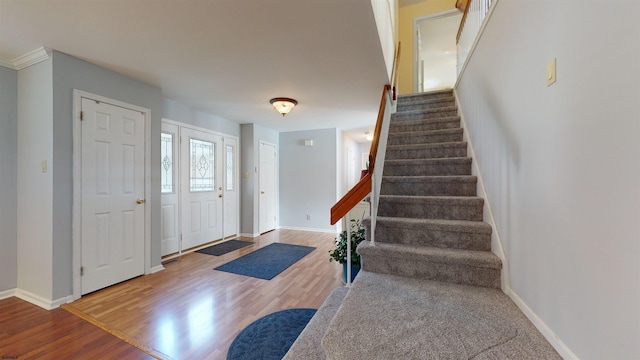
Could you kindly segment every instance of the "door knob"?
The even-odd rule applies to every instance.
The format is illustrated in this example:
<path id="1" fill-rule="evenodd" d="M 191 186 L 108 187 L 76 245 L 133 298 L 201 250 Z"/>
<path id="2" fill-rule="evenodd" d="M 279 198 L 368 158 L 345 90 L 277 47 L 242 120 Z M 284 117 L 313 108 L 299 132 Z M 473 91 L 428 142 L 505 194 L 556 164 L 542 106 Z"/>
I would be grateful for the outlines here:
<path id="1" fill-rule="evenodd" d="M 223 197 L 223 194 L 219 194 L 218 197 L 221 198 Z"/>
<path id="2" fill-rule="evenodd" d="M 139 197 L 136 201 L 137 204 L 141 204 L 145 203 L 145 199 L 140 198 Z"/>
<path id="3" fill-rule="evenodd" d="M 261 194 L 265 194 L 265 192 L 263 191 L 261 191 Z"/>

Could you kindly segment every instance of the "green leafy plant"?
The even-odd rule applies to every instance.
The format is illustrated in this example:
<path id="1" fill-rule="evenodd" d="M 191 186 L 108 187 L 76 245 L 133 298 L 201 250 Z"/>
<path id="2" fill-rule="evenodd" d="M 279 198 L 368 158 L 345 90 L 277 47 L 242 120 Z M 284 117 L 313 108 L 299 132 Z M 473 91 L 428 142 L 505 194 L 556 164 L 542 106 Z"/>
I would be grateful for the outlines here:
<path id="1" fill-rule="evenodd" d="M 351 247 L 351 263 L 354 268 L 359 269 L 361 264 L 360 255 L 355 251 L 359 243 L 365 240 L 365 227 L 356 219 L 352 219 L 350 225 Z M 341 264 L 347 263 L 347 230 L 343 230 L 341 234 L 336 238 L 335 243 L 336 246 L 334 250 L 329 251 L 330 258 L 329 262 L 335 261 Z"/>

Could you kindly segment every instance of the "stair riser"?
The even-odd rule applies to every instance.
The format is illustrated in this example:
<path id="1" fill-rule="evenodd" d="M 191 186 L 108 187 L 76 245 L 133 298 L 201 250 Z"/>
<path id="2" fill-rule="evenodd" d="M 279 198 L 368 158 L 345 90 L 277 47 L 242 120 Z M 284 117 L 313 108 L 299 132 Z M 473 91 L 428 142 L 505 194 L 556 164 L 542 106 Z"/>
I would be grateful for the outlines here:
<path id="1" fill-rule="evenodd" d="M 483 220 L 483 205 L 468 205 L 440 203 L 404 203 L 389 200 L 381 197 L 379 204 L 378 211 L 378 216 L 430 219 L 460 220 L 479 221 Z"/>
<path id="2" fill-rule="evenodd" d="M 362 270 L 378 273 L 411 277 L 429 280 L 494 288 L 501 288 L 500 277 L 501 273 L 499 269 L 476 267 L 459 264 L 434 263 L 426 259 L 419 261 L 402 259 L 398 259 L 386 256 L 362 256 Z"/>
<path id="3" fill-rule="evenodd" d="M 419 246 L 428 246 L 441 248 L 484 251 L 491 251 L 491 234 L 470 231 L 466 232 L 455 231 L 452 226 L 449 230 L 413 226 L 403 227 L 391 226 L 379 221 L 376 225 L 376 241 L 395 244 L 399 244 Z M 371 224 L 366 224 L 366 232 L 367 240 L 371 240 Z"/>
<path id="4" fill-rule="evenodd" d="M 449 98 L 453 97 L 453 91 L 444 91 L 442 92 L 432 93 L 428 93 L 422 94 L 418 96 L 400 96 L 398 99 L 397 104 L 400 105 L 417 102 L 431 101 L 436 99 Z"/>
<path id="5" fill-rule="evenodd" d="M 429 110 L 412 112 L 398 112 L 391 115 L 391 121 L 404 121 L 419 120 L 440 118 L 449 117 L 454 117 L 458 116 L 457 109 L 447 109 L 443 108 L 442 110 L 432 111 Z"/>
<path id="6" fill-rule="evenodd" d="M 421 149 L 401 149 L 387 148 L 386 159 L 390 160 L 399 159 L 420 159 L 443 158 L 467 157 L 467 148 L 465 143 L 456 147 L 441 147 Z"/>
<path id="7" fill-rule="evenodd" d="M 446 134 L 424 135 L 412 135 L 411 133 L 407 134 L 398 135 L 394 134 L 389 134 L 387 145 L 389 146 L 402 145 L 427 144 L 433 143 L 454 142 L 458 142 L 463 140 L 462 132 L 457 133 Z"/>
<path id="8" fill-rule="evenodd" d="M 405 124 L 401 121 L 393 122 L 390 123 L 389 134 L 397 133 L 416 132 L 436 130 L 451 129 L 455 129 L 460 128 L 460 121 L 457 117 L 450 120 L 433 122 L 433 121 L 412 122 L 411 124 Z"/>
<path id="9" fill-rule="evenodd" d="M 422 110 L 427 110 L 434 109 L 442 107 L 451 107 L 456 106 L 454 98 L 445 98 L 435 101 L 431 101 L 410 103 L 399 105 L 397 107 L 397 112 L 413 111 Z"/>
<path id="10" fill-rule="evenodd" d="M 471 163 L 445 164 L 432 164 L 424 165 L 402 164 L 392 164 L 386 163 L 384 166 L 383 176 L 435 176 L 458 175 L 471 175 Z"/>
<path id="11" fill-rule="evenodd" d="M 476 196 L 476 187 L 477 187 L 475 182 L 451 182 L 447 183 L 439 182 L 405 182 L 392 182 L 383 180 L 380 192 L 383 195 L 405 195 L 428 196 Z"/>

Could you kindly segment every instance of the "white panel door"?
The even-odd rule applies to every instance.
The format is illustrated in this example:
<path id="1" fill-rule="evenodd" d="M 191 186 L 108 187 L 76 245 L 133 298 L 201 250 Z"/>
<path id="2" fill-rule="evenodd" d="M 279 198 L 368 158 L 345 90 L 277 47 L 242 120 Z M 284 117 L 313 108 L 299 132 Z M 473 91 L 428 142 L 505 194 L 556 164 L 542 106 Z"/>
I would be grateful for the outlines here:
<path id="1" fill-rule="evenodd" d="M 81 253 L 83 274 L 81 278 L 81 293 L 85 294 L 143 274 L 144 270 L 144 220 L 145 216 L 144 193 L 144 179 L 145 117 L 140 112 L 82 97 L 81 106 L 83 117 L 82 125 L 81 174 L 82 189 L 81 194 Z"/>
<path id="2" fill-rule="evenodd" d="M 164 256 L 180 252 L 179 233 L 179 181 L 178 177 L 179 161 L 178 145 L 179 141 L 179 126 L 162 122 L 161 145 L 161 256 Z"/>
<path id="3" fill-rule="evenodd" d="M 223 156 L 225 160 L 225 170 L 224 175 L 223 196 L 224 202 L 223 206 L 224 220 L 224 238 L 238 235 L 239 229 L 239 209 L 238 205 L 239 199 L 239 193 L 238 162 L 239 158 L 238 153 L 238 139 L 225 137 L 224 140 L 224 152 Z"/>
<path id="4" fill-rule="evenodd" d="M 182 249 L 186 250 L 206 243 L 221 239 L 223 234 L 222 202 L 223 204 L 222 158 L 223 144 L 220 136 L 188 128 L 181 127 L 181 170 L 182 236 Z"/>
<path id="5" fill-rule="evenodd" d="M 275 179 L 276 173 L 276 152 L 275 145 L 260 142 L 259 161 L 259 186 L 260 190 L 259 201 L 259 232 L 262 233 L 274 230 L 276 226 L 276 183 Z"/>

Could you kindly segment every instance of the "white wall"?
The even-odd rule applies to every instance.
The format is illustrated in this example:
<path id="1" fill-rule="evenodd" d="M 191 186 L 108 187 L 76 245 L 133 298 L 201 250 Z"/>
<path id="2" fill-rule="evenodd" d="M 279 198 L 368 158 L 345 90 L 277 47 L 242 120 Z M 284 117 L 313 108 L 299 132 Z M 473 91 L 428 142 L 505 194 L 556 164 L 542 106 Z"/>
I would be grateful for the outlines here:
<path id="1" fill-rule="evenodd" d="M 319 130 L 288 132 L 280 133 L 279 154 L 280 227 L 297 228 L 334 232 L 336 228 L 330 225 L 330 210 L 337 200 L 337 162 L 338 140 L 336 128 Z M 305 146 L 304 141 L 308 139 L 313 140 L 313 146 Z M 307 214 L 311 216 L 310 220 L 306 219 Z"/>
<path id="2" fill-rule="evenodd" d="M 17 152 L 17 71 L 0 66 L 0 190 L 0 240 L 0 262 L 1 266 L 0 277 L 0 292 L 17 288 Z"/>
<path id="3" fill-rule="evenodd" d="M 509 266 L 509 280 L 506 292 L 532 312 L 564 356 L 585 359 L 640 359 L 640 162 L 640 21 L 640 3 L 635 1 L 593 1 L 589 2 L 500 0 L 456 89 L 486 191 Z M 557 84 L 546 87 L 546 64 L 557 56 Z"/>
<path id="4" fill-rule="evenodd" d="M 53 92 L 52 59 L 45 61 L 18 71 L 18 112 L 17 145 L 18 158 L 17 169 L 17 235 L 18 239 L 17 248 L 18 277 L 17 284 L 19 288 L 45 300 L 52 299 L 53 287 L 53 259 L 52 250 L 53 246 L 52 229 L 53 178 L 51 170 L 53 166 Z M 43 173 L 40 166 L 44 160 L 47 164 L 47 172 Z"/>

